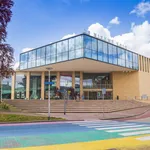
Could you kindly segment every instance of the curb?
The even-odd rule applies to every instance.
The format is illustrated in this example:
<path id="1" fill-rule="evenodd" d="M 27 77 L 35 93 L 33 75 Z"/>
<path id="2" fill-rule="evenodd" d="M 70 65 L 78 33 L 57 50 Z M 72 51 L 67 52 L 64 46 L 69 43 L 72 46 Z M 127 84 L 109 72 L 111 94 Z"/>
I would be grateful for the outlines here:
<path id="1" fill-rule="evenodd" d="M 125 119 L 135 117 L 140 116 L 144 114 L 149 111 L 150 111 L 150 107 L 149 109 L 139 114 L 128 116 L 123 117 L 109 118 L 103 118 L 99 120 L 112 120 L 121 119 Z"/>

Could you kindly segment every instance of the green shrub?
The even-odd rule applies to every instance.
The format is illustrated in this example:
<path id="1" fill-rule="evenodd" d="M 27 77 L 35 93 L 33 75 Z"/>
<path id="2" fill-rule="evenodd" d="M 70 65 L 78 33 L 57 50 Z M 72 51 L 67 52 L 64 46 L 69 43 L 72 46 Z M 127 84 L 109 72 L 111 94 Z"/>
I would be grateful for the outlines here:
<path id="1" fill-rule="evenodd" d="M 1 103 L 0 105 L 0 109 L 5 110 L 9 110 L 9 105 L 8 105 L 5 103 Z"/>

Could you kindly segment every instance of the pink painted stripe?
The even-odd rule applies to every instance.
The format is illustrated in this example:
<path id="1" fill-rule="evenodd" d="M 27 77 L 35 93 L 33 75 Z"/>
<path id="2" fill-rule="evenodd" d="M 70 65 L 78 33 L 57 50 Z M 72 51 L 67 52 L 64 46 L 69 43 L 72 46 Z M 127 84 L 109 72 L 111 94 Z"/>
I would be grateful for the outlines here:
<path id="1" fill-rule="evenodd" d="M 35 125 L 44 124 L 42 125 L 47 124 L 57 124 L 68 123 L 72 123 L 68 121 L 66 122 L 43 122 L 29 123 L 19 123 L 5 124 L 0 124 L 0 128 L 2 126 L 20 126 L 31 125 Z"/>

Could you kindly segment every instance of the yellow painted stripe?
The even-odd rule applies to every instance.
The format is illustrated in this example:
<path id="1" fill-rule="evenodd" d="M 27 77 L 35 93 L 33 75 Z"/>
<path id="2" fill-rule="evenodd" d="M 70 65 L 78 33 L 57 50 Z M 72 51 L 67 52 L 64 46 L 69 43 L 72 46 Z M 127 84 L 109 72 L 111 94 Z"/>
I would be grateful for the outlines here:
<path id="1" fill-rule="evenodd" d="M 150 146 L 150 141 L 140 141 L 135 139 L 143 136 L 137 136 L 135 137 L 119 138 L 115 139 L 105 140 L 89 142 L 84 142 L 76 143 L 66 144 L 52 145 L 46 146 L 32 147 L 20 148 L 16 148 L 6 149 L 9 150 L 104 150 L 112 148 L 117 148 L 115 149 L 124 148 L 133 148 L 135 149 L 142 146 Z M 148 136 L 150 135 L 145 135 Z"/>

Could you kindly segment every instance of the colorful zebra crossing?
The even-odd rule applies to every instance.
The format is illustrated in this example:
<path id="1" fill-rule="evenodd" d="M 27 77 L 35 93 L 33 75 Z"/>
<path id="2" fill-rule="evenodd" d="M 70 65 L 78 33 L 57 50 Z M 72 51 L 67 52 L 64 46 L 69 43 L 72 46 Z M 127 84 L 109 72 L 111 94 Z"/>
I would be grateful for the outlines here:
<path id="1" fill-rule="evenodd" d="M 139 135 L 150 134 L 150 124 L 146 123 L 126 122 L 110 121 L 87 121 L 85 122 L 74 122 L 74 124 L 76 124 L 80 126 L 83 126 L 88 128 L 92 128 L 96 130 L 103 131 L 108 132 L 106 133 L 111 133 L 111 137 L 113 137 L 113 133 L 118 133 L 118 135 L 125 137 L 130 136 L 135 136 Z M 145 140 L 150 140 L 150 136 L 142 137 L 143 142 Z M 114 136 L 115 139 L 116 134 Z M 138 139 L 140 139 L 139 137 Z"/>
<path id="2" fill-rule="evenodd" d="M 36 123 L 30 124 L 4 125 L 0 125 L 0 149 L 7 150 L 18 150 L 42 150 L 40 149 L 47 150 L 87 150 L 102 150 L 114 148 L 119 149 L 123 147 L 133 148 L 141 146 L 150 146 L 150 124 L 146 123 L 126 122 L 117 121 L 97 120 L 92 121 L 78 121 L 72 122 L 50 123 Z"/>

